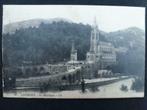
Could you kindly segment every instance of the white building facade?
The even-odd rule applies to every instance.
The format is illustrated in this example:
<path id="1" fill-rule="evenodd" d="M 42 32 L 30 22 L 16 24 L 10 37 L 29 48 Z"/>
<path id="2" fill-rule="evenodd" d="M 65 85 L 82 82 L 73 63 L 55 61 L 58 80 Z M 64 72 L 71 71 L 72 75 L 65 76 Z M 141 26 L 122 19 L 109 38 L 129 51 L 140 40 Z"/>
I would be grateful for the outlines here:
<path id="1" fill-rule="evenodd" d="M 100 34 L 96 21 L 96 20 L 95 18 L 94 25 L 93 24 L 91 34 L 90 41 L 90 49 L 88 53 L 87 51 L 86 59 L 87 63 L 99 63 L 102 69 L 103 68 L 104 68 L 110 65 L 112 65 L 116 63 L 116 55 L 115 48 L 111 43 L 100 41 Z"/>

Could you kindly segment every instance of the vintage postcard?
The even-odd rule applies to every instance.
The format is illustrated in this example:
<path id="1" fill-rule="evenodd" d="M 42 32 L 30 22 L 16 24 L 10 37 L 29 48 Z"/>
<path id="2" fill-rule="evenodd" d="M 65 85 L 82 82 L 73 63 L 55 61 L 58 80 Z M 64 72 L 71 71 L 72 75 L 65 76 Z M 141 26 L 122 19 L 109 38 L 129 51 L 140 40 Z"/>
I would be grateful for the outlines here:
<path id="1" fill-rule="evenodd" d="M 145 67 L 145 7 L 112 6 L 92 5 L 3 5 L 2 52 L 2 60 L 3 66 L 2 75 L 3 97 L 20 98 L 125 98 L 144 97 Z"/>

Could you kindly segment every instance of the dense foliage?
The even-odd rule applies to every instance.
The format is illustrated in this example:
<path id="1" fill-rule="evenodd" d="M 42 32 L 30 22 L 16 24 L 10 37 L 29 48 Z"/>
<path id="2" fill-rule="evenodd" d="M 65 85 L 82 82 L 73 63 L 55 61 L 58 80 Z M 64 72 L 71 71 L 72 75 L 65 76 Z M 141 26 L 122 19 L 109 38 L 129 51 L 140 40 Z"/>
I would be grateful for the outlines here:
<path id="1" fill-rule="evenodd" d="M 115 65 L 114 70 L 118 72 L 122 72 L 128 74 L 136 74 L 141 75 L 145 73 L 145 32 L 142 30 L 138 28 L 134 27 L 120 31 L 112 32 L 107 35 L 109 41 L 113 43 L 116 48 L 123 47 L 127 49 L 128 50 L 124 53 L 118 53 L 117 55 L 117 59 L 118 63 L 119 64 Z"/>
<path id="2" fill-rule="evenodd" d="M 4 62 L 2 62 L 6 65 L 19 65 L 24 61 L 30 61 L 34 64 L 50 63 L 61 62 L 59 61 L 69 60 L 70 54 L 71 44 L 73 40 L 75 43 L 76 48 L 78 51 L 78 59 L 81 60 L 85 59 L 85 55 L 89 47 L 89 39 L 91 27 L 87 25 L 87 26 L 82 25 L 84 24 L 78 24 L 63 22 L 54 22 L 51 24 L 44 24 L 42 23 L 38 28 L 32 27 L 24 29 L 17 30 L 15 33 L 10 35 L 8 34 L 3 35 L 3 50 Z"/>
<path id="3" fill-rule="evenodd" d="M 132 85 L 131 88 L 133 90 L 138 91 L 136 92 L 144 91 L 144 78 L 142 77 L 140 78 L 135 78 L 135 80 L 134 80 Z"/>

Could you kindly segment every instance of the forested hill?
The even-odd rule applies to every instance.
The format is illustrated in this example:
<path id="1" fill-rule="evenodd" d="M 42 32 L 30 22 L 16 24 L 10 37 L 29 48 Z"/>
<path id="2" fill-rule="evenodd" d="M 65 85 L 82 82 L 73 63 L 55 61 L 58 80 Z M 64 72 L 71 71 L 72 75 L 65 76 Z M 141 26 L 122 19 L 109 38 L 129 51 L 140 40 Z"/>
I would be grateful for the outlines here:
<path id="1" fill-rule="evenodd" d="M 113 32 L 111 32 L 106 35 L 108 40 L 108 41 L 112 42 L 112 44 L 116 47 L 118 51 L 124 51 L 117 54 L 117 59 L 118 63 L 116 67 L 115 67 L 118 72 L 121 72 L 135 74 L 144 74 L 145 72 L 145 32 L 142 30 L 136 27 L 131 27 L 126 29 Z"/>
<path id="2" fill-rule="evenodd" d="M 40 24 L 36 26 L 32 26 L 28 22 L 29 26 L 28 27 L 22 28 L 20 26 L 15 28 L 17 29 L 12 33 L 3 33 L 3 39 L 2 37 L 3 45 L 3 65 L 7 66 L 12 65 L 20 65 L 25 61 L 33 63 L 31 64 L 35 64 L 54 63 L 64 61 L 68 61 L 70 57 L 71 44 L 73 40 L 75 43 L 75 47 L 78 51 L 78 60 L 85 60 L 86 54 L 89 49 L 91 27 L 90 25 L 86 25 L 79 23 L 79 24 L 71 22 L 64 20 L 57 20 L 59 21 L 45 22 L 40 22 Z M 129 28 L 129 29 L 117 31 L 115 32 L 107 33 L 100 31 L 100 39 L 101 41 L 112 42 L 117 48 L 120 47 L 124 47 L 134 53 L 129 56 L 130 61 L 132 61 L 132 55 L 134 55 L 133 58 L 138 60 L 134 62 L 139 62 L 140 65 L 144 65 L 142 61 L 143 59 L 144 61 L 144 35 L 145 37 L 144 32 L 137 28 Z M 125 54 L 126 55 L 130 54 L 128 50 Z M 117 58 L 121 60 L 121 57 Z M 15 23 L 15 27 L 16 25 L 18 23 Z M 121 64 L 121 66 L 123 65 L 125 64 Z M 6 26 L 9 27 L 9 25 Z"/>
<path id="3" fill-rule="evenodd" d="M 21 64 L 23 60 L 24 61 L 31 61 L 35 64 L 48 62 L 49 63 L 53 63 L 65 60 L 69 60 L 71 45 L 72 41 L 74 41 L 76 46 L 76 49 L 78 49 L 78 58 L 79 60 L 83 60 L 85 59 L 85 55 L 89 48 L 89 43 L 91 26 L 87 25 L 72 23 L 62 21 L 60 22 L 54 22 L 50 24 L 47 24 L 41 23 L 39 27 L 35 27 L 23 28 L 18 30 L 13 34 L 4 34 L 3 37 L 3 47 L 5 59 L 6 59 L 4 63 L 9 64 Z"/>

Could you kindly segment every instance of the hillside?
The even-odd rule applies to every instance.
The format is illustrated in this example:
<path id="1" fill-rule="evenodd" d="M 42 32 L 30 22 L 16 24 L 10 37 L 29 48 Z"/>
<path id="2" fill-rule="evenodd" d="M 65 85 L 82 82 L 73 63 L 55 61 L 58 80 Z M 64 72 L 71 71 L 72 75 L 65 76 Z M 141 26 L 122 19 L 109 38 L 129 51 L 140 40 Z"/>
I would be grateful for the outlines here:
<path id="1" fill-rule="evenodd" d="M 130 27 L 130 28 L 113 32 L 108 33 L 107 36 L 108 41 L 114 44 L 114 46 L 119 50 L 117 51 L 121 51 L 121 49 L 125 50 L 125 52 L 120 52 L 117 54 L 118 64 L 116 67 L 116 71 L 117 70 L 120 72 L 122 72 L 130 74 L 134 73 L 138 74 L 142 73 L 142 75 L 145 71 L 145 39 L 145 32 L 142 30 L 136 27 Z"/>
<path id="2" fill-rule="evenodd" d="M 31 27 L 37 27 L 35 28 L 40 27 L 38 26 L 42 23 L 46 24 L 50 24 L 54 22 L 62 21 L 71 23 L 73 21 L 67 20 L 69 19 L 59 18 L 54 18 L 50 19 L 35 19 L 27 20 L 19 22 L 11 23 L 3 26 L 3 34 L 7 34 L 7 33 L 11 34 L 15 33 L 16 30 L 23 29 Z"/>
<path id="3" fill-rule="evenodd" d="M 38 20 L 34 21 L 35 20 L 20 22 L 16 23 L 5 26 L 4 25 L 6 31 L 3 34 L 3 63 L 5 66 L 14 65 L 20 65 L 25 61 L 31 62 L 33 64 L 55 63 L 69 60 L 70 56 L 71 42 L 74 41 L 75 43 L 76 48 L 78 51 L 78 60 L 85 60 L 86 54 L 86 53 L 89 49 L 90 35 L 91 29 L 90 25 L 85 25 L 81 23 L 77 24 L 72 22 L 68 20 L 55 19 L 53 20 L 43 20 L 44 22 Z M 133 73 L 144 73 L 144 65 L 145 57 L 144 59 L 145 49 L 145 41 L 145 33 L 141 29 L 134 27 L 130 27 L 130 28 L 113 32 L 108 33 L 100 31 L 100 40 L 113 43 L 116 48 L 117 48 L 119 52 L 122 48 L 126 49 L 126 51 L 122 53 L 118 52 L 118 63 L 115 68 L 114 71 L 118 72 Z M 10 26 L 12 28 L 9 30 Z M 15 26 L 15 28 L 12 27 Z M 9 31 L 12 30 L 14 31 Z"/>

